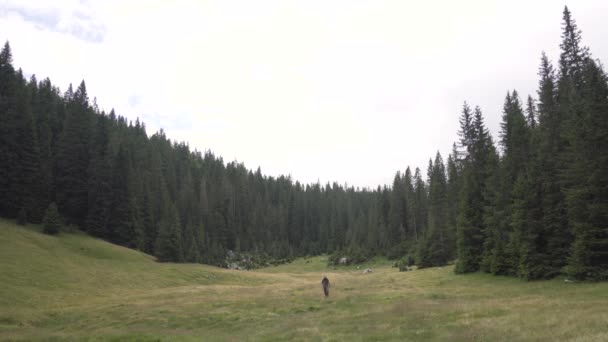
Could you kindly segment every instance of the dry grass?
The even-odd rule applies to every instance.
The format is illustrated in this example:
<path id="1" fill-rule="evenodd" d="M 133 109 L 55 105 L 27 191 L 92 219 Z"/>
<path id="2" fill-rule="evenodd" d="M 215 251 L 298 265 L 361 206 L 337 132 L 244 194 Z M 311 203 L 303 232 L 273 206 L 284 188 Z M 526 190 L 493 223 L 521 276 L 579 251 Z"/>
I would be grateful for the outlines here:
<path id="1" fill-rule="evenodd" d="M 568 284 L 559 279 L 539 282 L 525 282 L 515 279 L 478 274 L 462 276 L 454 275 L 450 267 L 399 273 L 384 260 L 376 260 L 361 268 L 328 269 L 321 257 L 302 259 L 290 264 L 252 272 L 229 271 L 201 265 L 157 264 L 148 256 L 81 235 L 49 237 L 0 220 L 0 340 L 135 340 L 285 341 L 419 341 L 430 340 L 455 341 L 608 341 L 608 283 Z M 320 281 L 324 273 L 331 281 L 330 298 L 323 298 Z M 360 270 L 371 266 L 375 273 L 364 275 Z"/>

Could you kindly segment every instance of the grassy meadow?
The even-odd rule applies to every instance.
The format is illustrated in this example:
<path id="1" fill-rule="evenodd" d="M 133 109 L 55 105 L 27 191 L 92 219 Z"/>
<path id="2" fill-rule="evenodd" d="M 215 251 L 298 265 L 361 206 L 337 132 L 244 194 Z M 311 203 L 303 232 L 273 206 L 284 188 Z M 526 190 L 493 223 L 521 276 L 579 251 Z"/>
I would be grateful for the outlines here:
<path id="1" fill-rule="evenodd" d="M 323 257 L 299 259 L 290 264 L 253 271 L 231 271 L 203 265 L 157 263 L 150 256 L 77 233 L 46 236 L 35 226 L 19 227 L 6 220 L 0 220 L 0 340 L 185 341 L 427 341 L 608 341 L 608 283 L 566 283 L 563 278 L 548 281 L 526 282 L 517 279 L 479 274 L 455 275 L 451 267 L 399 272 L 384 259 L 377 259 L 359 267 L 328 268 Z M 323 274 L 331 280 L 330 298 L 324 299 L 320 283 Z M 373 268 L 372 274 L 362 274 L 362 269 Z"/>

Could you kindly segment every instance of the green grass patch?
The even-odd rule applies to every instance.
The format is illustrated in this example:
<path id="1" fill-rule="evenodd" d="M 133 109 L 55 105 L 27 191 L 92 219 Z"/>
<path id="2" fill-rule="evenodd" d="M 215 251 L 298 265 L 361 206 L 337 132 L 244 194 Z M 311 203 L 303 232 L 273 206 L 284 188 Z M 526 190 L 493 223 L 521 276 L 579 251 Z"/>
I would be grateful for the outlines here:
<path id="1" fill-rule="evenodd" d="M 450 267 L 400 272 L 386 259 L 378 258 L 360 266 L 328 267 L 325 255 L 298 259 L 291 263 L 254 271 L 231 271 L 203 265 L 158 263 L 150 256 L 77 233 L 49 236 L 41 234 L 36 226 L 18 227 L 11 222 L 0 219 L 0 340 L 139 341 L 198 341 L 202 339 L 218 341 L 436 341 L 608 341 L 608 283 L 566 283 L 561 279 L 533 282 L 484 274 L 455 275 Z M 324 298 L 320 282 L 324 274 L 331 280 L 330 298 Z M 366 267 L 374 270 L 370 275 L 361 273 Z"/>

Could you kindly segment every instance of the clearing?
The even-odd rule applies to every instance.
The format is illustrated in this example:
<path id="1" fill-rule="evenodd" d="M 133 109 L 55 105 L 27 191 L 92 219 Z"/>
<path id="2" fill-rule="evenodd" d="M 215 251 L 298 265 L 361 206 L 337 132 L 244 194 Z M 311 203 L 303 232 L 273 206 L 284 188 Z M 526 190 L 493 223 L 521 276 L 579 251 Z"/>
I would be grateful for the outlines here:
<path id="1" fill-rule="evenodd" d="M 322 257 L 299 259 L 290 264 L 254 271 L 231 271 L 203 265 L 183 264 L 160 264 L 148 255 L 107 243 L 79 233 L 48 236 L 41 234 L 38 226 L 19 227 L 6 220 L 0 220 L 0 340 L 32 340 L 243 341 L 303 340 L 310 341 L 422 341 L 426 340 L 459 341 L 608 341 L 608 283 L 566 283 L 563 278 L 548 281 L 526 282 L 517 279 L 480 274 L 454 275 L 451 266 L 399 273 L 387 260 L 378 259 L 360 267 L 327 268 Z M 331 280 L 330 298 L 324 299 L 320 283 L 324 274 Z M 370 274 L 361 274 L 368 267 L 375 271 Z"/>

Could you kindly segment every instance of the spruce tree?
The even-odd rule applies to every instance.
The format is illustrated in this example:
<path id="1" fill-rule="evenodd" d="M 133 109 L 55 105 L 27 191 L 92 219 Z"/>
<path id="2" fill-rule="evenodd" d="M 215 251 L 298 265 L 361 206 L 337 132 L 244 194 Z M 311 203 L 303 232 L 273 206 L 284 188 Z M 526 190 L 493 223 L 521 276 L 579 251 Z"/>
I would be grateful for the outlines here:
<path id="1" fill-rule="evenodd" d="M 420 169 L 416 168 L 414 173 L 414 177 L 413 181 L 414 185 L 414 209 L 413 213 L 414 217 L 414 240 L 418 243 L 423 237 L 427 227 L 427 221 L 428 217 L 427 210 L 428 210 L 427 205 L 427 188 L 421 175 Z"/>
<path id="2" fill-rule="evenodd" d="M 608 110 L 608 79 L 602 68 L 591 59 L 587 59 L 583 77 L 584 85 L 581 91 L 583 102 L 583 108 L 576 116 L 571 118 L 569 129 L 569 144 L 567 154 L 569 161 L 565 174 L 567 185 L 567 197 L 569 222 L 573 229 L 574 239 L 566 271 L 569 276 L 579 279 L 602 280 L 608 279 L 608 177 L 608 158 L 604 155 L 608 147 L 608 120 L 606 114 Z"/>
<path id="3" fill-rule="evenodd" d="M 492 139 L 484 123 L 481 109 L 476 107 L 472 116 L 466 103 L 461 118 L 461 128 L 460 133 L 462 146 L 465 151 L 462 189 L 460 201 L 459 214 L 457 221 L 457 241 L 458 259 L 455 269 L 455 273 L 465 273 L 478 271 L 482 260 L 483 250 L 483 243 L 485 239 L 485 229 L 484 220 L 488 204 L 485 197 L 489 169 L 489 162 L 496 159 L 496 154 Z"/>
<path id="4" fill-rule="evenodd" d="M 112 197 L 109 212 L 109 217 L 108 224 L 111 241 L 125 246 L 134 247 L 137 245 L 136 241 L 140 238 L 141 232 L 137 230 L 136 222 L 134 217 L 136 208 L 132 198 L 131 189 L 129 188 L 131 173 L 131 165 L 128 153 L 121 143 L 113 164 L 111 187 Z"/>
<path id="5" fill-rule="evenodd" d="M 560 273 L 562 268 L 565 264 L 572 238 L 568 225 L 567 211 L 563 189 L 563 185 L 560 179 L 560 171 L 562 167 L 562 157 L 565 146 L 563 135 L 563 123 L 557 91 L 556 78 L 553 68 L 546 55 L 543 52 L 539 69 L 538 112 L 539 123 L 538 134 L 538 145 L 539 179 L 541 191 L 541 210 L 542 214 L 541 223 L 544 231 L 533 234 L 539 236 L 538 240 L 539 244 L 535 248 L 531 246 L 533 251 L 532 255 L 538 255 L 537 262 L 543 262 L 547 264 L 539 268 L 547 272 L 541 277 L 551 277 Z"/>
<path id="6" fill-rule="evenodd" d="M 400 172 L 397 172 L 394 178 L 390 199 L 390 204 L 388 225 L 389 231 L 387 235 L 389 243 L 389 248 L 388 257 L 392 259 L 400 257 L 406 252 L 405 241 L 405 236 L 408 212 L 407 214 L 406 190 Z"/>
<path id="7" fill-rule="evenodd" d="M 45 234 L 54 235 L 59 233 L 62 223 L 62 219 L 58 211 L 56 204 L 53 201 L 49 206 L 45 212 L 43 223 L 43 231 Z"/>
<path id="8" fill-rule="evenodd" d="M 447 182 L 445 168 L 441 155 L 437 152 L 434 163 L 429 164 L 430 175 L 428 185 L 429 189 L 428 206 L 428 228 L 419 246 L 417 266 L 422 267 L 428 267 L 445 265 L 449 261 L 450 253 L 449 245 L 456 243 L 451 238 L 448 232 L 449 231 L 447 215 L 448 213 Z"/>
<path id="9" fill-rule="evenodd" d="M 13 166 L 17 161 L 16 151 L 17 101 L 17 84 L 15 72 L 12 63 L 12 54 L 10 46 L 7 40 L 0 54 L 0 214 L 4 216 L 15 217 L 19 208 L 14 198 L 18 196 L 12 192 L 16 189 L 11 185 L 16 181 L 17 175 L 17 171 Z"/>
<path id="10" fill-rule="evenodd" d="M 91 234 L 101 238 L 110 239 L 108 223 L 110 218 L 110 207 L 112 196 L 112 190 L 111 186 L 112 176 L 112 172 L 110 158 L 110 139 L 109 134 L 110 125 L 109 118 L 104 115 L 100 115 L 97 119 L 94 136 L 92 140 L 92 144 L 91 159 L 89 167 L 88 202 L 88 213 L 86 221 L 86 230 Z"/>
<path id="11" fill-rule="evenodd" d="M 90 117 L 90 110 L 85 83 L 83 81 L 73 95 L 68 91 L 66 95 L 67 116 L 59 143 L 56 165 L 56 196 L 59 209 L 65 216 L 69 223 L 75 223 L 83 227 L 88 207 L 88 188 L 89 144 L 91 122 Z"/>
<path id="12" fill-rule="evenodd" d="M 456 158 L 455 147 L 453 153 L 448 156 L 447 169 L 447 208 L 448 234 L 449 238 L 452 242 L 448 245 L 449 259 L 451 260 L 456 258 L 456 232 L 458 212 L 458 204 L 461 188 L 461 184 L 460 173 Z"/>
<path id="13" fill-rule="evenodd" d="M 583 85 L 583 75 L 585 62 L 590 56 L 588 48 L 581 45 L 581 33 L 567 6 L 565 6 L 563 11 L 562 34 L 562 41 L 560 44 L 561 51 L 560 56 L 560 74 L 562 78 L 568 78 L 573 81 L 574 88 L 581 89 Z"/>
<path id="14" fill-rule="evenodd" d="M 157 244 L 155 250 L 155 252 L 159 262 L 179 262 L 183 261 L 183 255 L 181 233 L 180 225 L 177 211 L 174 205 L 170 204 L 166 210 L 167 210 L 159 224 L 159 233 L 157 239 Z"/>
<path id="15" fill-rule="evenodd" d="M 179 215 L 174 203 L 172 203 L 169 193 L 164 182 L 161 186 L 161 199 L 163 206 L 158 228 L 158 233 L 154 250 L 155 250 L 155 255 L 160 262 L 182 262 L 184 257 L 181 227 L 179 220 Z"/>
<path id="16" fill-rule="evenodd" d="M 528 127 L 516 90 L 511 94 L 507 93 L 503 110 L 503 116 L 501 124 L 500 143 L 503 151 L 499 173 L 495 175 L 492 184 L 493 190 L 488 187 L 488 192 L 493 191 L 492 200 L 492 217 L 486 220 L 487 229 L 493 233 L 487 234 L 487 238 L 494 240 L 483 249 L 486 255 L 491 254 L 490 265 L 490 271 L 495 274 L 516 275 L 519 263 L 519 258 L 521 239 L 520 233 L 513 230 L 512 221 L 512 201 L 513 185 L 516 181 L 526 170 L 530 156 L 529 149 L 529 134 Z M 487 248 L 492 248 L 491 253 Z"/>
<path id="17" fill-rule="evenodd" d="M 28 87 L 20 69 L 17 75 L 17 115 L 14 121 L 15 136 L 14 155 L 17 158 L 12 162 L 11 167 L 14 172 L 14 176 L 9 187 L 9 192 L 15 196 L 13 200 L 16 206 L 21 208 L 25 208 L 31 221 L 37 223 L 41 222 L 46 203 L 44 203 L 44 193 L 42 193 L 40 158 L 36 133 L 36 125 L 31 108 L 31 99 Z"/>
<path id="18" fill-rule="evenodd" d="M 531 130 L 535 129 L 537 124 L 536 113 L 536 108 L 534 99 L 529 95 L 527 99 L 526 106 L 526 121 L 528 126 Z"/>

